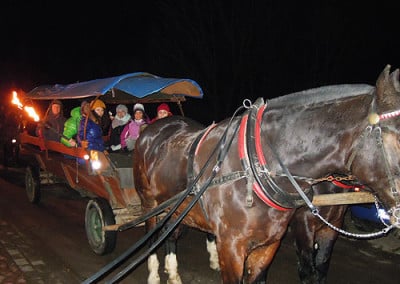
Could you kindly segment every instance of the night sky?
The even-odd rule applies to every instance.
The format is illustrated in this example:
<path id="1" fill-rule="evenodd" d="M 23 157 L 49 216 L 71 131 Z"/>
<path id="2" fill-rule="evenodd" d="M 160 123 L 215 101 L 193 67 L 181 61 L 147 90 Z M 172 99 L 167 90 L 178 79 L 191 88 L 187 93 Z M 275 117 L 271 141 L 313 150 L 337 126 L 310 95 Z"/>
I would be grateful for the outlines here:
<path id="1" fill-rule="evenodd" d="M 205 94 L 203 100 L 189 100 L 184 106 L 185 114 L 205 124 L 229 117 L 244 99 L 269 98 L 324 85 L 347 83 L 374 83 L 386 64 L 391 64 L 393 69 L 400 67 L 400 52 L 397 9 L 393 6 L 396 1 L 367 1 L 315 1 L 276 1 L 162 0 L 93 2 L 82 7 L 86 1 L 20 1 L 2 0 L 0 7 L 0 96 L 6 98 L 13 87 L 28 91 L 39 85 L 48 84 L 65 84 L 142 71 L 166 77 L 194 78 L 202 87 Z"/>

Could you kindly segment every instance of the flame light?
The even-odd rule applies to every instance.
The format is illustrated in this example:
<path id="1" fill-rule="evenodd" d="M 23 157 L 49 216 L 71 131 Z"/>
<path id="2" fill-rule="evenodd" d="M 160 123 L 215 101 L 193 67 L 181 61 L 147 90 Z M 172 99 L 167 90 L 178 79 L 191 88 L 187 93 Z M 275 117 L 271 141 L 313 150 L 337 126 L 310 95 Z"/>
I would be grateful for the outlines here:
<path id="1" fill-rule="evenodd" d="M 40 120 L 39 116 L 36 112 L 34 108 L 29 106 L 23 106 L 23 105 L 20 101 L 18 97 L 18 95 L 16 91 L 13 91 L 13 98 L 11 102 L 16 105 L 17 105 L 18 108 L 21 109 L 25 110 L 29 117 L 33 118 L 36 122 Z"/>

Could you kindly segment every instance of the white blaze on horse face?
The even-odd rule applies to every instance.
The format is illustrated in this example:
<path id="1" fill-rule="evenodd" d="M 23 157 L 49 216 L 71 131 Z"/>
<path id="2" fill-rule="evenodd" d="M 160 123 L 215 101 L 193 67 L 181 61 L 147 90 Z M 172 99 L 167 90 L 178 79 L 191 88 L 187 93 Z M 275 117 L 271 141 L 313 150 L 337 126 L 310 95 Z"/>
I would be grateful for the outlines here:
<path id="1" fill-rule="evenodd" d="M 159 266 L 159 262 L 156 254 L 151 254 L 148 259 L 148 266 L 149 274 L 147 282 L 149 284 L 160 284 L 160 277 L 158 272 Z"/>

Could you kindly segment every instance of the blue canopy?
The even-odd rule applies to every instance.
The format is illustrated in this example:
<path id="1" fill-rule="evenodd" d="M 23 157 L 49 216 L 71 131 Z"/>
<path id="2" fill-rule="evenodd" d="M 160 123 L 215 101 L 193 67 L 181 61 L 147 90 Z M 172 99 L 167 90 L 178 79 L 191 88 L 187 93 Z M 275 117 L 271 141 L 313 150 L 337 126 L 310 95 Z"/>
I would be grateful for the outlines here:
<path id="1" fill-rule="evenodd" d="M 203 92 L 201 88 L 195 81 L 188 79 L 166 78 L 159 77 L 148 73 L 138 72 L 109 78 L 97 79 L 89 81 L 63 85 L 58 84 L 51 86 L 48 85 L 36 87 L 25 95 L 25 99 L 38 100 L 67 99 L 74 99 L 85 98 L 95 96 L 103 96 L 100 98 L 106 102 L 125 103 L 132 103 L 140 101 L 148 102 L 167 101 L 176 101 L 185 100 L 185 96 L 196 98 L 203 98 Z"/>

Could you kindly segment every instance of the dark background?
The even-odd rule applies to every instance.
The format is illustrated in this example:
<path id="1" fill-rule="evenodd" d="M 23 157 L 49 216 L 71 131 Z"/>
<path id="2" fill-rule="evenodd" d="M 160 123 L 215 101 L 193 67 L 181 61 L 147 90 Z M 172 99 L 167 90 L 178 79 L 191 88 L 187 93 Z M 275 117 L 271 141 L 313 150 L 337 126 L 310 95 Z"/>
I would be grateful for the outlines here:
<path id="1" fill-rule="evenodd" d="M 12 87 L 28 91 L 39 85 L 48 84 L 65 84 L 142 71 L 165 77 L 178 77 L 195 79 L 202 87 L 205 94 L 203 100 L 192 100 L 184 105 L 186 115 L 205 123 L 217 121 L 230 116 L 246 97 L 253 101 L 258 97 L 270 98 L 318 86 L 343 83 L 374 83 L 386 64 L 391 64 L 393 69 L 399 67 L 398 13 L 393 1 L 263 1 L 179 0 L 109 1 L 105 3 L 96 1 L 20 1 L 2 0 L 0 7 L 0 96 L 7 103 Z"/>

